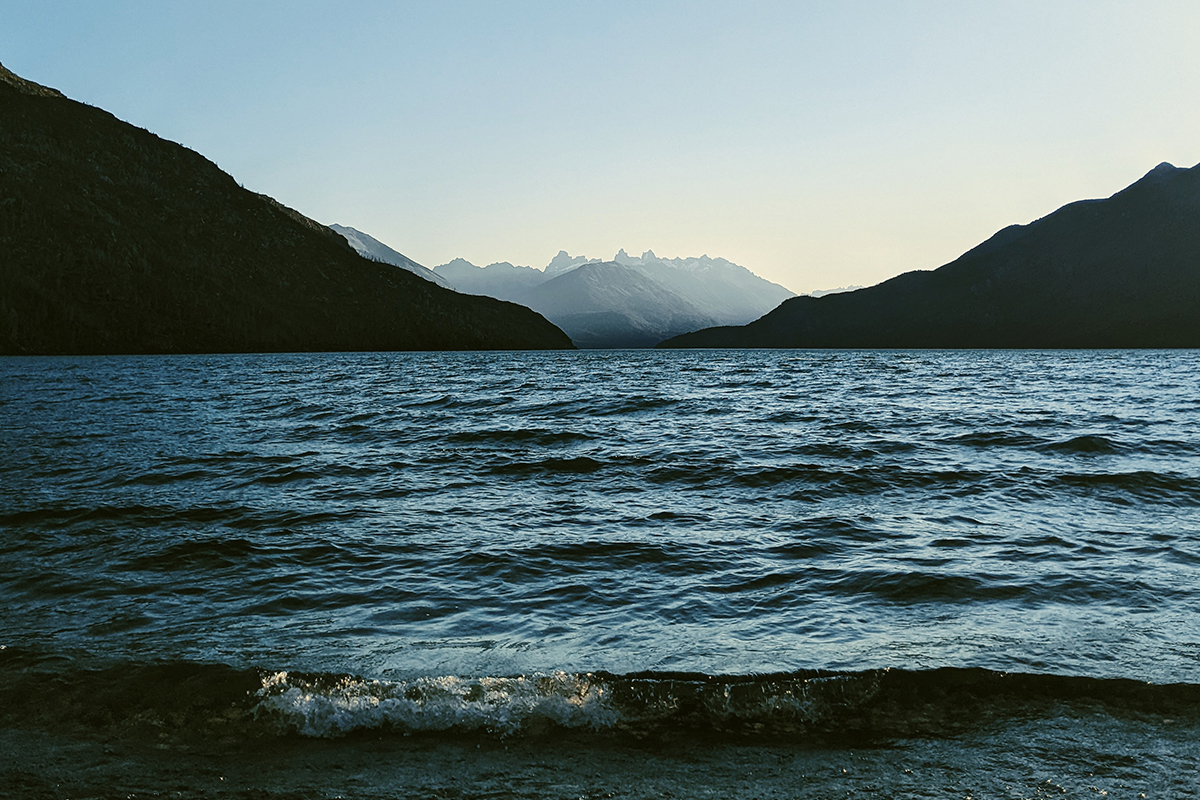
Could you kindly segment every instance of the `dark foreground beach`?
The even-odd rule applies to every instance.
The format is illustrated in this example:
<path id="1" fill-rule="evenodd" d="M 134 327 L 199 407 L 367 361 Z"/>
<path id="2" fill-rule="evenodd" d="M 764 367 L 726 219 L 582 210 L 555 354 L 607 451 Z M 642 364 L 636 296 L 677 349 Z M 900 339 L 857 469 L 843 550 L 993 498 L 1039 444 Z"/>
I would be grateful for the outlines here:
<path id="1" fill-rule="evenodd" d="M 1195 720 L 1169 720 L 1142 715 L 1115 717 L 1097 709 L 1071 708 L 1063 716 L 1013 721 L 1006 725 L 951 738 L 903 740 L 875 747 L 825 747 L 695 742 L 666 744 L 598 743 L 558 733 L 521 740 L 448 741 L 444 738 L 405 739 L 365 736 L 346 741 L 292 739 L 252 745 L 166 744 L 152 739 L 112 742 L 9 730 L 0 735 L 0 787 L 8 797 L 49 798 L 203 797 L 220 798 L 723 798 L 1040 798 L 1045 797 L 1194 798 L 1200 775 L 1200 724 Z"/>

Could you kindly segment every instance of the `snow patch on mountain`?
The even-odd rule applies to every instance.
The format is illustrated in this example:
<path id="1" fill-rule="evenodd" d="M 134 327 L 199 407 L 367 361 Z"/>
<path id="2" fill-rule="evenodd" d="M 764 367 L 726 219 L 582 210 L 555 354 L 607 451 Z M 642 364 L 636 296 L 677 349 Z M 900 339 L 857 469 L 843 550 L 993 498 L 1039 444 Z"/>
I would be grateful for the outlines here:
<path id="1" fill-rule="evenodd" d="M 455 288 L 444 277 L 412 260 L 372 237 L 354 228 L 331 223 L 328 227 L 344 237 L 351 246 L 361 255 L 372 260 L 393 265 L 409 271 L 423 278 L 446 288 Z"/>

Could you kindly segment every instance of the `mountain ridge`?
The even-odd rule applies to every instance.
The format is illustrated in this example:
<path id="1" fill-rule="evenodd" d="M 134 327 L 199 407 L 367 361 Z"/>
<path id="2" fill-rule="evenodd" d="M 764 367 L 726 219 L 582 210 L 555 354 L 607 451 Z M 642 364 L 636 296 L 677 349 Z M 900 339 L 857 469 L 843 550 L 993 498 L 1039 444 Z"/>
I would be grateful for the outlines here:
<path id="1" fill-rule="evenodd" d="M 908 272 L 866 289 L 820 297 L 796 297 L 747 326 L 705 329 L 662 342 L 661 347 L 1069 348 L 1092 347 L 1200 347 L 1200 201 L 1200 167 L 1178 168 L 1164 162 L 1109 198 L 1074 201 L 1028 224 L 1007 226 L 951 262 L 934 270 Z"/>
<path id="2" fill-rule="evenodd" d="M 397 268 L 364 259 L 339 234 L 272 199 L 244 189 L 203 155 L 20 77 L 0 65 L 0 318 L 0 354 L 56 354 L 528 348 L 572 347 L 564 334 L 535 312 L 499 301 L 457 294 Z"/>
<path id="3" fill-rule="evenodd" d="M 366 258 L 402 268 L 438 285 L 449 289 L 453 288 L 447 280 L 432 270 L 421 265 L 371 236 L 354 228 L 333 223 L 327 226 L 332 230 L 343 236 L 355 251 Z"/>

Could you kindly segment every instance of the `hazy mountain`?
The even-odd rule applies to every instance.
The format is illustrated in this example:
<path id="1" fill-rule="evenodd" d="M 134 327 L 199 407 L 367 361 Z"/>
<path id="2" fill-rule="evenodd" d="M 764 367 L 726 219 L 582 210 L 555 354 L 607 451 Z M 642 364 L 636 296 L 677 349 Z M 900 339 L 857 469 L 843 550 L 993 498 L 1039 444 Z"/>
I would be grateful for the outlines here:
<path id="1" fill-rule="evenodd" d="M 421 265 L 370 236 L 351 227 L 342 226 L 338 224 L 332 224 L 328 227 L 343 236 L 359 254 L 370 259 L 400 267 L 446 288 L 453 288 L 449 282 L 432 270 Z"/>
<path id="2" fill-rule="evenodd" d="M 580 347 L 649 347 L 673 335 L 711 325 L 713 318 L 678 294 L 634 268 L 613 262 L 583 264 L 539 284 L 526 295 L 527 304 L 558 324 Z"/>
<path id="3" fill-rule="evenodd" d="M 593 261 L 598 262 L 600 259 L 590 259 L 585 256 L 571 256 L 564 250 L 560 250 L 558 254 L 554 257 L 544 270 L 547 276 L 552 277 L 561 274 L 574 268 Z"/>
<path id="4" fill-rule="evenodd" d="M 743 324 L 759 317 L 795 294 L 790 290 L 761 278 L 745 268 L 721 258 L 712 259 L 706 255 L 696 258 L 663 259 L 648 250 L 639 257 L 630 257 L 622 249 L 613 260 L 617 263 L 635 268 L 690 302 L 721 325 Z"/>
<path id="5" fill-rule="evenodd" d="M 632 258 L 622 249 L 609 263 L 560 251 L 543 271 L 502 262 L 479 268 L 460 258 L 434 269 L 460 291 L 491 296 L 524 304 L 540 312 L 568 333 L 577 345 L 589 347 L 647 347 L 678 333 L 718 324 L 739 324 L 754 320 L 794 293 L 759 277 L 744 268 L 719 257 L 660 259 L 650 251 Z"/>
<path id="6" fill-rule="evenodd" d="M 362 258 L 338 234 L 263 195 L 251 193 L 201 155 L 0 69 L 0 353 L 94 353 L 570 347 L 565 335 L 533 311 L 495 300 L 457 294 L 395 267 Z"/>
<path id="7" fill-rule="evenodd" d="M 507 262 L 494 263 L 480 268 L 463 259 L 459 258 L 435 268 L 435 272 L 450 282 L 456 290 L 475 295 L 482 295 L 524 304 L 526 295 L 530 289 L 545 281 L 548 277 L 541 271 L 529 267 L 515 266 Z"/>
<path id="8" fill-rule="evenodd" d="M 837 347 L 960 348 L 983 347 L 1046 348 L 1137 347 L 1200 347 L 1200 166 L 1182 170 L 1164 162 L 1131 186 L 1107 199 L 1075 202 L 1031 224 L 1009 226 L 951 263 L 933 271 L 909 272 L 873 287 L 822 297 L 796 297 L 750 325 L 698 331 L 663 343 L 666 347 Z"/>

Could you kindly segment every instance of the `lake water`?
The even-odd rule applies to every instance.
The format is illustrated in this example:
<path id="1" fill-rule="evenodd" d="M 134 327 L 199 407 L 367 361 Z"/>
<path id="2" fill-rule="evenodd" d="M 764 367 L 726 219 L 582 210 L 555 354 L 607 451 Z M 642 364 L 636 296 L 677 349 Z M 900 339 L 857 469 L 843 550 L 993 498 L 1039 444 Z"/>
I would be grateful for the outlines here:
<path id="1" fill-rule="evenodd" d="M 1200 354 L 1195 351 L 599 351 L 558 353 L 352 354 L 0 359 L 0 717 L 0 788 L 32 796 L 524 797 L 879 797 L 1196 796 L 1200 786 Z"/>

